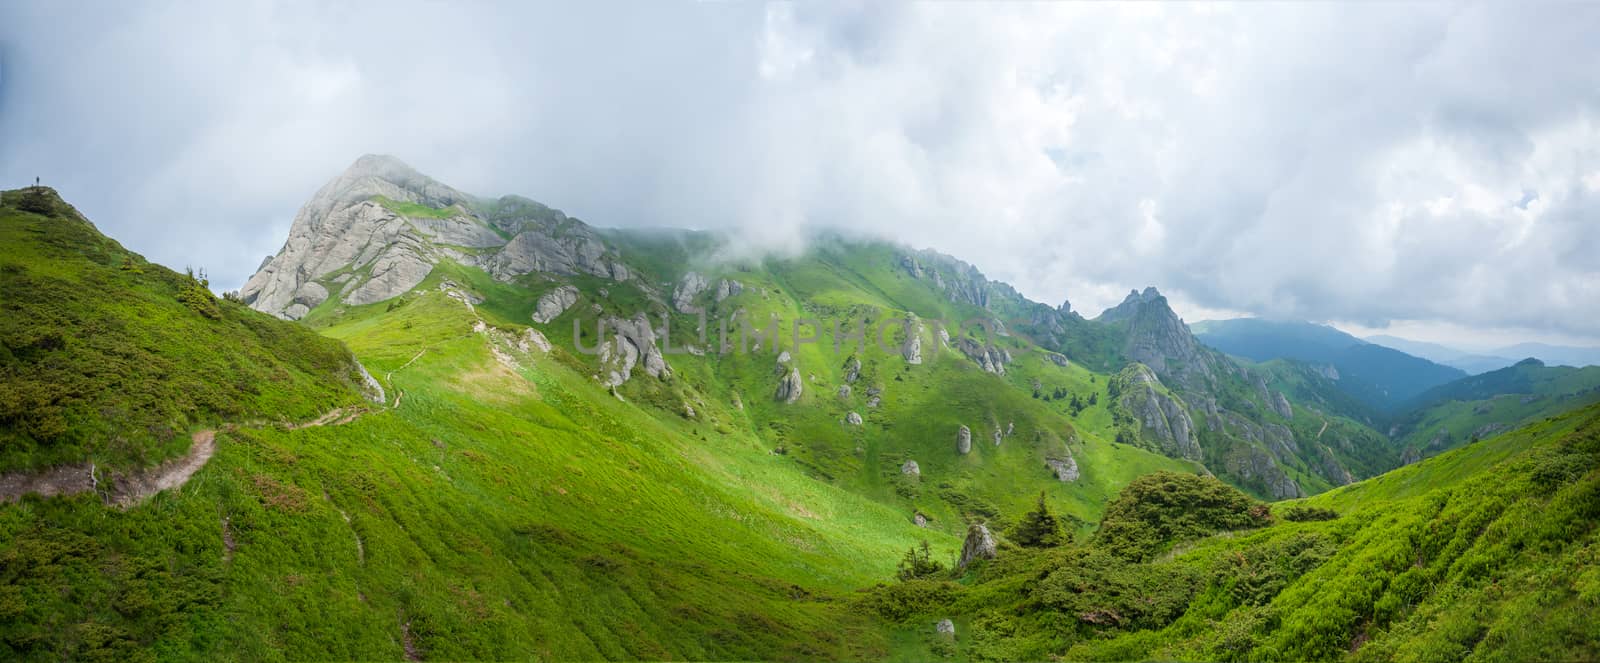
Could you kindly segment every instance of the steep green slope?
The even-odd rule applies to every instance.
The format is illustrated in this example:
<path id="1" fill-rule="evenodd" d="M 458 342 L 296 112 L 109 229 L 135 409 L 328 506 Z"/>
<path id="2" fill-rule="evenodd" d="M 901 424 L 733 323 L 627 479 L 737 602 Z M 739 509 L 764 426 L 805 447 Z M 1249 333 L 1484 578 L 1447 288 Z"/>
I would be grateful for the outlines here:
<path id="1" fill-rule="evenodd" d="M 1591 660 L 1600 655 L 1600 580 L 1595 561 L 1600 553 L 1600 409 L 1592 407 L 1300 502 L 1276 505 L 1272 524 L 1254 528 L 1248 518 L 1260 510 L 1234 498 L 1199 497 L 1211 489 L 1169 481 L 1162 490 L 1127 490 L 1096 537 L 1067 547 L 1039 550 L 1004 547 L 994 562 L 981 562 L 957 584 L 931 579 L 879 587 L 862 607 L 904 624 L 903 657 L 938 656 L 984 660 L 1064 658 L 1070 660 Z M 1154 557 L 1132 543 L 1148 539 L 1115 534 L 1131 527 L 1160 535 Z M 933 633 L 932 621 L 951 617 L 957 626 L 954 639 Z M 1204 510 L 1182 494 L 1205 500 Z"/>
<path id="2" fill-rule="evenodd" d="M 215 299 L 201 280 L 150 263 L 104 236 L 50 189 L 40 188 L 0 193 L 0 472 L 88 461 L 111 467 L 149 464 L 182 452 L 188 447 L 192 428 L 251 419 L 308 420 L 335 406 L 359 403 L 360 370 L 340 344 L 231 302 Z"/>

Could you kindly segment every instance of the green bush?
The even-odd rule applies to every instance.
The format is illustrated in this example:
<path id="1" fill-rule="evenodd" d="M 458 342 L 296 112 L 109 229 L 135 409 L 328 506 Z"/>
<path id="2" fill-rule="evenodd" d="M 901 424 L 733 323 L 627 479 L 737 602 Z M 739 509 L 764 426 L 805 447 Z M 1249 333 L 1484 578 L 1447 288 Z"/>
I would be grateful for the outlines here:
<path id="1" fill-rule="evenodd" d="M 1266 524 L 1266 514 L 1252 498 L 1214 478 L 1162 471 L 1135 479 L 1108 506 L 1095 540 L 1096 544 L 1126 559 L 1136 561 L 1146 559 L 1171 543 L 1224 531 L 1258 527 Z"/>

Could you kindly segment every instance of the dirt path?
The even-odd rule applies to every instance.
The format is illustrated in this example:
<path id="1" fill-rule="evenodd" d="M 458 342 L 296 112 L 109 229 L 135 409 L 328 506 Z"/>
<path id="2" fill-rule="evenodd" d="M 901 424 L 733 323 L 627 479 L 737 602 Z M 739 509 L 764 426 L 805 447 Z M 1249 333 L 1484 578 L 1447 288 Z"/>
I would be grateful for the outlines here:
<path id="1" fill-rule="evenodd" d="M 90 463 L 65 465 L 34 472 L 16 472 L 0 475 L 0 503 L 19 501 L 23 495 L 32 493 L 45 497 L 92 492 L 100 496 L 106 504 L 124 509 L 133 506 L 162 491 L 182 486 L 211 459 L 216 450 L 215 429 L 206 429 L 193 433 L 191 447 L 184 455 L 164 462 L 157 466 L 129 471 L 109 472 Z M 285 425 L 286 430 L 350 423 L 369 411 L 359 407 L 340 407 L 309 422 Z M 227 425 L 223 430 L 232 430 L 237 426 Z"/>

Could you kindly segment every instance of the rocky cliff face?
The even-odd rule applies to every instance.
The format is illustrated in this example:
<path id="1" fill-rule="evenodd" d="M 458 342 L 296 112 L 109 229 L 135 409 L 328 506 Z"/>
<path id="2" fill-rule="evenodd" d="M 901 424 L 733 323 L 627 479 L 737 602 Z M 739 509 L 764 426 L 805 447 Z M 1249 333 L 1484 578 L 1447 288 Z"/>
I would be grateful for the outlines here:
<path id="1" fill-rule="evenodd" d="M 439 261 L 447 258 L 480 267 L 503 281 L 535 271 L 561 275 L 587 274 L 618 281 L 629 280 L 631 273 L 615 250 L 607 246 L 590 227 L 555 210 L 526 199 L 510 196 L 496 200 L 480 200 L 430 179 L 391 156 L 366 155 L 318 191 L 298 212 L 284 247 L 265 262 L 241 289 L 241 296 L 251 307 L 288 319 L 299 319 L 331 297 L 350 305 L 374 303 L 401 295 L 420 284 Z"/>
<path id="2" fill-rule="evenodd" d="M 1134 364 L 1113 378 L 1114 388 L 1119 394 L 1118 405 L 1138 422 L 1141 437 L 1152 443 L 1165 455 L 1199 461 L 1203 456 L 1193 421 L 1183 403 L 1162 390 L 1160 380 L 1151 369 L 1141 364 Z"/>
<path id="3" fill-rule="evenodd" d="M 1103 322 L 1126 324 L 1126 331 L 1122 352 L 1126 359 L 1147 365 L 1167 383 L 1182 389 L 1207 390 L 1215 388 L 1218 373 L 1226 368 L 1225 360 L 1198 342 L 1183 321 L 1170 309 L 1166 298 L 1151 286 L 1142 292 L 1131 292 L 1121 304 L 1103 313 L 1098 319 Z"/>

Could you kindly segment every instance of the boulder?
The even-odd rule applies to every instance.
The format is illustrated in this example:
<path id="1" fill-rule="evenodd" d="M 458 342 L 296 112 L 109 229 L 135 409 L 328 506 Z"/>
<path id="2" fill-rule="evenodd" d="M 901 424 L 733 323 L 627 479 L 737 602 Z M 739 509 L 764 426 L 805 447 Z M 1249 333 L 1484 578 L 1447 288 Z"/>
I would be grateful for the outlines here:
<path id="1" fill-rule="evenodd" d="M 775 400 L 788 404 L 793 404 L 799 400 L 803 391 L 803 381 L 797 368 L 791 368 L 780 381 L 775 393 Z"/>
<path id="2" fill-rule="evenodd" d="M 912 520 L 913 524 L 918 527 L 926 527 L 929 520 L 925 515 L 919 511 L 915 511 L 913 515 Z"/>
<path id="3" fill-rule="evenodd" d="M 743 284 L 736 280 L 721 279 L 718 283 L 715 295 L 715 300 L 719 303 L 732 296 L 736 296 L 742 293 L 743 289 Z"/>
<path id="4" fill-rule="evenodd" d="M 971 450 L 971 430 L 965 425 L 961 425 L 958 430 L 956 442 L 956 447 L 959 454 L 968 454 Z"/>
<path id="5" fill-rule="evenodd" d="M 609 387 L 616 387 L 630 380 L 634 367 L 641 366 L 648 375 L 659 378 L 671 372 L 656 342 L 656 335 L 645 314 L 641 312 L 631 319 L 624 319 L 609 315 L 601 320 L 603 342 L 600 346 L 601 381 Z M 607 331 L 612 332 L 610 337 L 604 336 Z"/>
<path id="6" fill-rule="evenodd" d="M 846 384 L 839 387 L 837 391 L 837 396 L 840 398 L 850 398 L 852 391 L 850 385 Z"/>
<path id="7" fill-rule="evenodd" d="M 844 379 L 847 383 L 853 383 L 859 379 L 862 366 L 858 358 L 851 356 L 845 363 L 843 368 L 845 372 Z"/>
<path id="8" fill-rule="evenodd" d="M 955 628 L 952 621 L 949 619 L 943 619 L 936 623 L 935 628 L 937 634 L 954 637 L 955 633 Z"/>
<path id="9" fill-rule="evenodd" d="M 917 462 L 913 460 L 907 460 L 902 465 L 900 469 L 903 475 L 920 476 L 920 468 Z"/>
<path id="10" fill-rule="evenodd" d="M 985 524 L 979 523 L 973 523 L 968 528 L 957 565 L 957 570 L 965 569 L 971 562 L 980 559 L 995 559 L 997 552 L 997 543 Z"/>
<path id="11" fill-rule="evenodd" d="M 857 412 L 852 411 L 847 413 L 845 420 L 845 424 L 857 426 L 863 425 L 863 419 Z"/>
<path id="12" fill-rule="evenodd" d="M 1075 460 L 1070 454 L 1066 454 L 1064 458 L 1046 458 L 1045 463 L 1051 470 L 1058 480 L 1064 482 L 1069 482 L 1076 481 L 1080 476 L 1079 468 Z"/>

